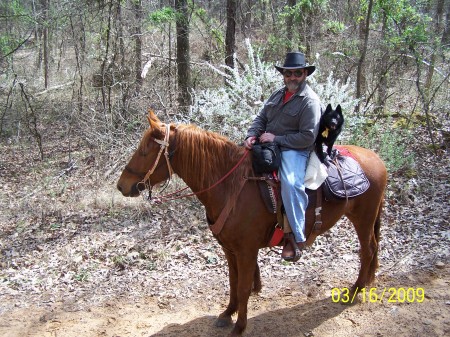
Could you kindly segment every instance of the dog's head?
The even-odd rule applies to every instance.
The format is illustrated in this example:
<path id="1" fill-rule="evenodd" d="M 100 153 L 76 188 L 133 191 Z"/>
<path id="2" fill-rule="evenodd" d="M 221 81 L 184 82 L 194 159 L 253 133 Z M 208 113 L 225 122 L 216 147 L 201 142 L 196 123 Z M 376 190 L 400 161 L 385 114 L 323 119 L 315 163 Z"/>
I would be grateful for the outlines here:
<path id="1" fill-rule="evenodd" d="M 341 107 L 340 105 L 337 105 L 336 109 L 333 110 L 331 104 L 328 104 L 328 105 L 324 113 L 321 118 L 322 125 L 326 128 L 332 130 L 337 130 L 341 128 L 344 122 L 344 119 Z"/>

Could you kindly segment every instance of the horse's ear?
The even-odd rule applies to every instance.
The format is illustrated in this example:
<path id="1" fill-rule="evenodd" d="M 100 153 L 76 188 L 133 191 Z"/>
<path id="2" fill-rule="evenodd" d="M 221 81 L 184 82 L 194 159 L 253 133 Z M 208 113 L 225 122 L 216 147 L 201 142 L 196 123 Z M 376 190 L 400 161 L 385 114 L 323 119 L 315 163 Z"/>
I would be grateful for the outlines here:
<path id="1" fill-rule="evenodd" d="M 161 123 L 157 116 L 156 115 L 153 110 L 149 110 L 147 117 L 148 120 L 150 125 L 151 129 L 155 129 L 158 128 Z"/>

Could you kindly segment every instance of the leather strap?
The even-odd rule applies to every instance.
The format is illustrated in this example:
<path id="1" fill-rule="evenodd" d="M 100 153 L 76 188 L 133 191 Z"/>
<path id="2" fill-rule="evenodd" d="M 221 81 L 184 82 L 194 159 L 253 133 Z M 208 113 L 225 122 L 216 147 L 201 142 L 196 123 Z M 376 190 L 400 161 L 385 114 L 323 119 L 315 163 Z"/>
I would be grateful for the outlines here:
<path id="1" fill-rule="evenodd" d="M 316 197 L 315 214 L 315 222 L 313 228 L 313 229 L 315 232 L 319 232 L 321 231 L 322 221 L 321 215 L 322 207 L 322 186 L 319 186 L 316 193 Z"/>
<path id="2" fill-rule="evenodd" d="M 221 231 L 222 230 L 227 219 L 231 211 L 234 207 L 239 195 L 241 192 L 245 184 L 246 180 L 242 179 L 238 188 L 233 196 L 229 198 L 226 204 L 215 223 L 211 225 L 209 227 L 213 234 L 218 235 Z"/>
<path id="3" fill-rule="evenodd" d="M 145 187 L 147 183 L 147 181 L 149 181 L 151 175 L 155 170 L 158 164 L 160 159 L 163 152 L 164 150 L 164 154 L 166 161 L 169 173 L 169 180 L 171 179 L 173 172 L 173 170 L 170 163 L 169 152 L 169 144 L 170 128 L 170 124 L 166 124 L 166 130 L 164 140 L 154 139 L 152 140 L 155 142 L 160 145 L 160 149 L 153 165 L 147 173 L 144 178 L 141 182 L 142 183 L 143 183 Z M 147 186 L 151 187 L 150 181 Z"/>

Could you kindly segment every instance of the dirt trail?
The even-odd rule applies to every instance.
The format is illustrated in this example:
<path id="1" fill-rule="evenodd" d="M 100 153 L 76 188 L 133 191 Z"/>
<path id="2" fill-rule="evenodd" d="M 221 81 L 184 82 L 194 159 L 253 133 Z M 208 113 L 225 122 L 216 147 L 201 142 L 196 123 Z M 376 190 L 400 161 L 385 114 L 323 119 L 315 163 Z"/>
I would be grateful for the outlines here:
<path id="1" fill-rule="evenodd" d="M 326 337 L 363 336 L 444 336 L 450 334 L 450 302 L 449 269 L 435 269 L 423 273 L 411 275 L 400 280 L 387 277 L 380 277 L 376 285 L 379 297 L 384 287 L 424 289 L 426 297 L 422 303 L 417 302 L 418 296 L 413 303 L 389 303 L 387 296 L 379 303 L 370 303 L 367 293 L 365 299 L 360 295 L 358 303 L 347 305 L 332 302 L 331 290 L 328 284 L 309 285 L 303 290 L 297 285 L 283 285 L 283 280 L 264 280 L 279 283 L 278 289 L 271 286 L 269 290 L 251 298 L 249 305 L 249 321 L 245 336 L 250 337 L 273 336 L 322 336 Z M 48 307 L 36 306 L 9 311 L 0 316 L 0 336 L 6 336 L 74 337 L 85 336 L 109 336 L 113 337 L 136 336 L 225 337 L 231 328 L 219 329 L 214 326 L 215 317 L 223 308 L 226 303 L 226 294 L 210 296 L 199 294 L 193 299 L 162 302 L 154 297 L 142 299 L 132 304 L 123 297 L 92 306 L 86 298 L 76 302 L 61 302 Z"/>

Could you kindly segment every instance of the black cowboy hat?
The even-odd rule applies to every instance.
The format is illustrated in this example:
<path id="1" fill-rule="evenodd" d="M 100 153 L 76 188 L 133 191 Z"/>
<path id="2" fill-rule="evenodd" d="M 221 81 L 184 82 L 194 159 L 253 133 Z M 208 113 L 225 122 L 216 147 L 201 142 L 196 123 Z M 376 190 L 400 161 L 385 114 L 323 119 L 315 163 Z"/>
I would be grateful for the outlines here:
<path id="1" fill-rule="evenodd" d="M 308 75 L 308 76 L 312 74 L 315 70 L 315 66 L 313 65 L 309 65 L 305 60 L 305 56 L 303 53 L 299 52 L 291 52 L 286 54 L 286 56 L 285 61 L 283 66 L 279 66 L 275 65 L 275 67 L 281 74 L 286 69 L 290 70 L 299 69 L 307 69 Z"/>

